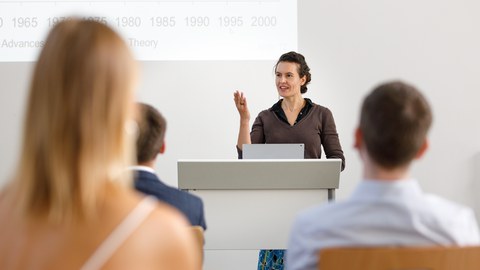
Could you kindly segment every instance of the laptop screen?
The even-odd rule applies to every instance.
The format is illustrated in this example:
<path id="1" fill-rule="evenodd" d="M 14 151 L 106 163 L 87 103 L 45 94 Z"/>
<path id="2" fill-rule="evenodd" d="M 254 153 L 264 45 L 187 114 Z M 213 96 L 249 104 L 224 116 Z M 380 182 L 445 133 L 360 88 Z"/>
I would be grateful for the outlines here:
<path id="1" fill-rule="evenodd" d="M 304 159 L 304 144 L 297 143 L 299 144 L 243 144 L 243 159 Z"/>

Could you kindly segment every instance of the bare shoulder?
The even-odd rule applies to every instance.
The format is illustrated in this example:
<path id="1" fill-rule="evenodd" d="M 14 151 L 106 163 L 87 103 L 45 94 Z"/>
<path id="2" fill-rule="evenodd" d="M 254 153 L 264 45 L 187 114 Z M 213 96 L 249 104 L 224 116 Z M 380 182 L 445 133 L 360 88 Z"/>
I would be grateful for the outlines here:
<path id="1" fill-rule="evenodd" d="M 159 226 L 164 229 L 165 234 L 159 237 L 156 248 L 166 256 L 163 261 L 167 259 L 172 259 L 172 264 L 165 269 L 194 269 L 200 259 L 200 254 L 197 254 L 196 245 L 190 229 L 190 225 L 184 215 L 169 205 L 159 202 L 157 207 L 145 224 L 145 231 L 153 232 L 158 231 Z M 176 263 L 184 260 L 184 265 L 177 265 Z M 190 265 L 192 267 L 184 268 Z"/>
<path id="2" fill-rule="evenodd" d="M 200 261 L 201 255 L 195 247 L 195 243 L 190 231 L 190 227 L 185 217 L 179 211 L 164 203 L 155 201 L 155 208 L 135 232 L 118 251 L 112 263 L 108 269 L 121 269 L 129 269 L 128 265 L 133 262 L 132 268 L 143 269 L 200 269 Z M 132 262 L 127 258 L 133 258 Z M 141 262 L 141 267 L 138 262 Z"/>
<path id="3" fill-rule="evenodd" d="M 168 232 L 168 234 L 161 237 L 162 240 L 173 240 L 177 241 L 181 238 L 189 242 L 190 238 L 185 232 L 188 231 L 190 225 L 184 215 L 176 209 L 165 203 L 156 201 L 156 207 L 146 221 L 143 230 L 145 231 L 150 230 L 153 232 L 157 231 L 161 228 L 163 232 Z"/>

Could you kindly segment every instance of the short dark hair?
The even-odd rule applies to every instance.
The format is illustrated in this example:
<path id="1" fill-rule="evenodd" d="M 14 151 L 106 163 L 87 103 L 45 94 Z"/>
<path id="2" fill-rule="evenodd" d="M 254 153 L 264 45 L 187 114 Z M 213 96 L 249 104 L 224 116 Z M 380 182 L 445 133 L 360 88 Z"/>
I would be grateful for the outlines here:
<path id="1" fill-rule="evenodd" d="M 301 93 L 303 94 L 307 92 L 308 88 L 307 89 L 307 85 L 311 80 L 311 78 L 310 69 L 307 64 L 305 58 L 302 54 L 292 51 L 290 51 L 280 56 L 280 57 L 275 65 L 275 72 L 277 68 L 277 67 L 280 62 L 287 62 L 294 63 L 298 64 L 298 69 L 297 71 L 300 77 L 301 78 L 305 76 L 306 76 L 306 80 L 305 84 L 301 86 Z"/>
<path id="2" fill-rule="evenodd" d="M 415 157 L 426 138 L 427 134 L 432 122 L 432 114 L 430 106 L 424 96 L 413 86 L 400 81 L 392 81 L 377 86 L 364 100 L 361 111 L 360 124 L 360 129 L 363 135 L 364 142 L 369 155 L 375 163 L 386 168 L 394 168 L 399 166 L 408 165 Z"/>
<path id="3" fill-rule="evenodd" d="M 152 161 L 157 155 L 161 147 L 163 146 L 166 128 L 166 121 L 159 111 L 147 104 L 142 103 L 138 103 L 138 117 L 137 121 L 138 125 L 138 135 L 136 143 L 137 153 L 137 162 L 142 163 Z"/>

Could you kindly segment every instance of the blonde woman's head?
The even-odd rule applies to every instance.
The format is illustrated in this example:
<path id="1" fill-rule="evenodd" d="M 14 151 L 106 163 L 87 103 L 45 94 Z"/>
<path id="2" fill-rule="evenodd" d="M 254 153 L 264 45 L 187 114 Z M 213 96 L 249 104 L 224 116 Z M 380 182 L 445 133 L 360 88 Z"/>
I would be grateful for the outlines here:
<path id="1" fill-rule="evenodd" d="M 134 100 L 134 84 L 136 80 L 136 65 L 126 44 L 114 31 L 105 25 L 97 22 L 75 19 L 60 22 L 51 30 L 36 65 L 31 83 L 24 128 L 23 147 L 16 177 L 16 189 L 20 198 L 19 208 L 23 213 L 45 215 L 55 220 L 60 220 L 70 215 L 81 216 L 92 212 L 103 188 L 109 181 L 120 178 L 125 167 L 133 158 L 133 136 L 127 132 L 129 123 L 133 120 Z"/>

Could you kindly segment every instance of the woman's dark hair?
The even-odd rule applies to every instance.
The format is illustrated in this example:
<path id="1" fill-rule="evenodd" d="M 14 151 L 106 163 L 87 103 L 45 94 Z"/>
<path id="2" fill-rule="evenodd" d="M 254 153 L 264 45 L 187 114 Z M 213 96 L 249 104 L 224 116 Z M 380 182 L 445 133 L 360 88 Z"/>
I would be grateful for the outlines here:
<path id="1" fill-rule="evenodd" d="M 301 86 L 301 93 L 303 94 L 307 92 L 307 86 L 311 80 L 310 68 L 308 66 L 305 60 L 305 58 L 302 54 L 292 51 L 291 51 L 281 55 L 279 59 L 275 65 L 275 72 L 277 68 L 277 67 L 280 62 L 287 62 L 294 63 L 298 64 L 298 73 L 300 77 L 306 76 L 306 80 L 305 84 Z"/>

